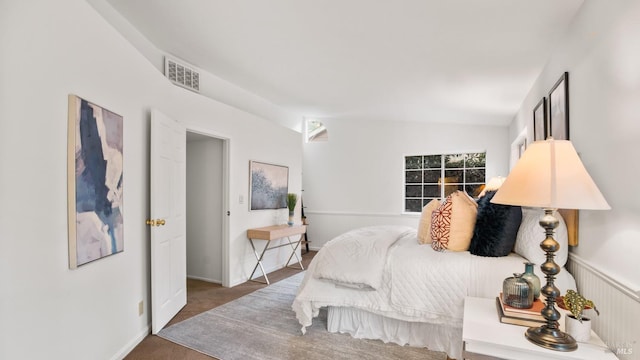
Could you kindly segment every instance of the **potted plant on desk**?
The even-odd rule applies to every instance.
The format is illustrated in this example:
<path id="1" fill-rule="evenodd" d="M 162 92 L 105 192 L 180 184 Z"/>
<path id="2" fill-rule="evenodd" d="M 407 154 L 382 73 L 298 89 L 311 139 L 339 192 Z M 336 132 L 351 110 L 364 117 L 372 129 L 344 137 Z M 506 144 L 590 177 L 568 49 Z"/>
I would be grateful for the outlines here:
<path id="1" fill-rule="evenodd" d="M 287 199 L 286 203 L 289 210 L 289 216 L 287 224 L 292 227 L 294 223 L 294 211 L 297 201 L 297 194 L 293 193 L 288 193 L 287 195 Z"/>
<path id="2" fill-rule="evenodd" d="M 599 312 L 596 308 L 592 300 L 589 300 L 580 294 L 573 290 L 567 290 L 566 295 L 560 298 L 557 302 L 559 307 L 567 310 L 571 313 L 566 315 L 565 326 L 566 332 L 579 342 L 585 342 L 590 339 L 591 329 L 591 323 L 589 318 L 583 316 L 583 310 L 593 309 L 599 316 Z"/>

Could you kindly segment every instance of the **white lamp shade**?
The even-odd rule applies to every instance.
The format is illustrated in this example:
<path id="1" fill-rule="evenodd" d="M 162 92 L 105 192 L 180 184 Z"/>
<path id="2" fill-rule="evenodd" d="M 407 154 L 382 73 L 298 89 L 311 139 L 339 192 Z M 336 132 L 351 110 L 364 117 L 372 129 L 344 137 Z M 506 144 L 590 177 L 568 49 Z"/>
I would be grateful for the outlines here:
<path id="1" fill-rule="evenodd" d="M 531 144 L 508 176 L 491 201 L 493 203 L 522 206 L 557 209 L 610 209 L 610 207 L 586 170 L 571 142 L 567 140 L 557 140 L 549 139 Z"/>

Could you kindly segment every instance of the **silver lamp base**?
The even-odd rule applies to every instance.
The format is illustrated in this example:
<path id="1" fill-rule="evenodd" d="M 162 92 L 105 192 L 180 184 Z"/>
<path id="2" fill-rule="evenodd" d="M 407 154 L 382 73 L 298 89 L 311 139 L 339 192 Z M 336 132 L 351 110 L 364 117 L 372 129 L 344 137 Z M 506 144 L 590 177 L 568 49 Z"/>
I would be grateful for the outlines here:
<path id="1" fill-rule="evenodd" d="M 528 329 L 525 334 L 526 338 L 531 342 L 537 345 L 551 350 L 562 351 L 573 351 L 577 349 L 577 344 L 574 338 L 567 334 L 557 329 L 548 329 L 545 324 L 541 326 L 536 328 L 533 327 Z"/>
<path id="2" fill-rule="evenodd" d="M 541 266 L 541 270 L 546 276 L 547 283 L 541 289 L 541 293 L 545 295 L 546 299 L 546 304 L 545 308 L 541 310 L 541 315 L 546 319 L 546 324 L 536 328 L 530 328 L 526 331 L 525 335 L 528 340 L 537 345 L 551 350 L 562 351 L 573 351 L 577 349 L 578 345 L 574 338 L 560 330 L 558 322 L 560 318 L 560 314 L 555 308 L 556 299 L 560 294 L 559 290 L 554 284 L 555 276 L 560 272 L 561 268 L 554 261 L 555 253 L 559 248 L 559 244 L 554 238 L 554 229 L 558 226 L 559 222 L 553 215 L 554 209 L 544 208 L 545 214 L 540 221 L 540 225 L 545 229 L 546 239 L 542 241 L 540 245 L 541 249 L 545 251 L 546 260 Z"/>

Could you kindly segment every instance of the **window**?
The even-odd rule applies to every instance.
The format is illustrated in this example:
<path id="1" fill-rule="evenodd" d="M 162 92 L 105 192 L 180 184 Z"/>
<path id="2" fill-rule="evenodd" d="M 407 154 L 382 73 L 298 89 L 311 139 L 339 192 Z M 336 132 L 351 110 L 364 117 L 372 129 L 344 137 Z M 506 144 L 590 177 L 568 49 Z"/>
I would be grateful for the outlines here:
<path id="1" fill-rule="evenodd" d="M 473 197 L 477 197 L 485 185 L 486 152 L 477 153 L 434 155 L 405 156 L 405 164 L 404 169 L 405 181 L 404 202 L 405 212 L 420 212 L 427 203 L 433 199 L 443 199 L 451 193 L 457 190 L 463 190 Z"/>
<path id="2" fill-rule="evenodd" d="M 324 124 L 320 121 L 313 119 L 305 119 L 305 142 L 311 142 L 328 141 L 328 133 L 327 129 Z"/>

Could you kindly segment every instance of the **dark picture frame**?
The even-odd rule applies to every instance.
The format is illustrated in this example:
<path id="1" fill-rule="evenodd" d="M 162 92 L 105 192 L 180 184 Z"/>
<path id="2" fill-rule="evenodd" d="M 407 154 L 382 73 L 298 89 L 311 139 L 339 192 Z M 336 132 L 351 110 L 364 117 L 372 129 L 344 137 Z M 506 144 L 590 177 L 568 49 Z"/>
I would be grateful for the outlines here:
<path id="1" fill-rule="evenodd" d="M 569 125 L 569 81 L 568 72 L 564 72 L 558 81 L 554 85 L 548 95 L 549 101 L 549 136 L 550 136 L 557 140 L 570 140 Z"/>
<path id="2" fill-rule="evenodd" d="M 288 180 L 289 168 L 285 166 L 266 163 L 250 160 L 250 193 L 249 210 L 262 210 L 287 208 L 286 201 L 288 190 Z"/>
<path id="3" fill-rule="evenodd" d="M 534 140 L 535 141 L 545 140 L 548 135 L 548 128 L 547 106 L 547 102 L 545 97 L 543 97 L 534 108 L 533 113 Z"/>
<path id="4" fill-rule="evenodd" d="M 527 139 L 525 138 L 521 140 L 523 141 L 518 145 L 518 159 L 520 159 L 526 150 L 527 148 Z"/>

